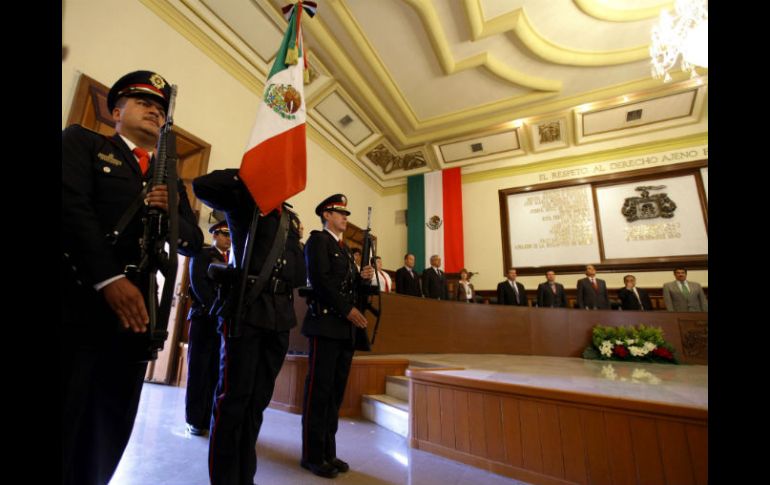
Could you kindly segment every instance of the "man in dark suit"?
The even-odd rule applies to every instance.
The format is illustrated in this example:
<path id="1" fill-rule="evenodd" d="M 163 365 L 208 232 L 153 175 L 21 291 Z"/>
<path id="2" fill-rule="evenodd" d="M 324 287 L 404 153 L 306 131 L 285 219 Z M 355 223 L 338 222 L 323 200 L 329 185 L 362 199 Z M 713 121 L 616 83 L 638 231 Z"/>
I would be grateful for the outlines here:
<path id="1" fill-rule="evenodd" d="M 507 272 L 507 279 L 497 285 L 497 303 L 501 305 L 528 306 L 528 300 L 525 288 L 522 284 L 516 281 L 517 273 L 516 268 L 509 268 Z"/>
<path id="2" fill-rule="evenodd" d="M 305 383 L 302 424 L 302 453 L 301 466 L 322 477 L 333 478 L 349 470 L 349 464 L 337 457 L 336 444 L 339 411 L 344 395 L 355 347 L 355 327 L 364 328 L 368 325 L 366 318 L 354 305 L 356 293 L 369 285 L 375 269 L 368 265 L 358 272 L 349 249 L 341 238 L 347 226 L 347 198 L 342 194 L 336 194 L 327 198 L 317 206 L 315 212 L 321 219 L 325 229 L 312 231 L 305 247 L 305 255 L 312 294 L 308 299 L 308 308 L 301 332 L 309 339 L 308 372 Z"/>
<path id="3" fill-rule="evenodd" d="M 537 296 L 537 307 L 563 308 L 567 308 L 567 300 L 565 291 L 563 285 L 555 282 L 556 276 L 554 270 L 548 270 L 545 275 L 546 275 L 547 281 L 538 285 Z"/>
<path id="4" fill-rule="evenodd" d="M 213 245 L 203 249 L 190 260 L 189 267 L 191 307 L 188 317 L 190 321 L 187 358 L 187 387 L 185 399 L 185 409 L 187 429 L 192 435 L 202 436 L 207 434 L 210 426 L 213 398 L 218 379 L 219 363 L 220 338 L 217 332 L 217 318 L 209 314 L 215 299 L 214 283 L 208 275 L 208 268 L 211 263 L 227 264 L 231 242 L 229 230 L 226 221 L 221 221 L 212 225 L 209 230 L 213 238 Z"/>
<path id="5" fill-rule="evenodd" d="M 169 211 L 168 185 L 155 185 L 145 193 L 142 189 L 149 183 L 155 161 L 153 155 L 166 115 L 171 92 L 170 85 L 159 74 L 147 71 L 136 71 L 123 76 L 109 90 L 107 102 L 117 133 L 110 138 L 74 124 L 62 132 L 62 356 L 62 468 L 63 484 L 106 484 L 114 472 L 131 435 L 150 354 L 147 327 L 149 319 L 145 301 L 149 290 L 149 280 L 130 281 L 126 270 L 140 264 L 144 206 Z M 189 257 L 201 249 L 203 238 L 181 180 L 175 180 L 178 190 L 178 252 Z M 118 235 L 113 241 L 105 236 L 116 231 Z"/>
<path id="6" fill-rule="evenodd" d="M 423 295 L 427 298 L 442 300 L 448 300 L 448 287 L 445 273 L 440 268 L 442 258 L 438 255 L 432 255 L 430 259 L 431 266 L 425 269 L 422 275 L 422 287 Z"/>
<path id="7" fill-rule="evenodd" d="M 577 300 L 578 308 L 583 309 L 609 309 L 610 307 L 606 283 L 604 280 L 596 278 L 596 270 L 594 265 L 586 265 L 586 278 L 578 280 L 577 287 Z"/>
<path id="8" fill-rule="evenodd" d="M 248 268 L 249 279 L 243 305 L 244 314 L 238 332 L 232 333 L 232 314 L 219 314 L 218 330 L 221 336 L 219 377 L 211 422 L 209 446 L 209 474 L 212 485 L 252 483 L 257 467 L 255 448 L 263 418 L 263 412 L 270 402 L 275 382 L 288 349 L 290 329 L 296 326 L 292 289 L 306 284 L 305 262 L 299 243 L 299 219 L 287 203 L 258 218 L 250 262 L 243 261 L 255 209 L 259 210 L 247 188 L 238 175 L 238 169 L 215 170 L 194 180 L 193 187 L 196 196 L 211 208 L 224 212 L 230 230 L 234 254 L 233 261 L 236 268 Z M 240 276 L 230 292 L 237 296 L 240 284 Z M 233 299 L 232 309 L 238 303 Z"/>
<path id="9" fill-rule="evenodd" d="M 404 266 L 396 271 L 395 277 L 396 293 L 401 294 L 421 297 L 422 295 L 420 275 L 414 272 L 415 258 L 414 254 L 409 254 L 409 253 L 404 256 Z"/>
<path id="10" fill-rule="evenodd" d="M 652 311 L 652 304 L 649 295 L 644 289 L 636 287 L 636 278 L 632 275 L 626 275 L 624 278 L 625 287 L 618 291 L 618 296 L 621 302 L 621 310 L 629 310 Z"/>

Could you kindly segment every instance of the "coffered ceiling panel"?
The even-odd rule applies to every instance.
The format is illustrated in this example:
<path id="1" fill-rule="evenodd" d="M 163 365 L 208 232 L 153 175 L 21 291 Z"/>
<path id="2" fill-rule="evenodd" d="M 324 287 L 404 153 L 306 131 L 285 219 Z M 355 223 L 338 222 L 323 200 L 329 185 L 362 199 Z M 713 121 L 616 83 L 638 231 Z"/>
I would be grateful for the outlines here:
<path id="1" fill-rule="evenodd" d="M 319 0 L 316 17 L 303 17 L 303 33 L 314 75 L 305 92 L 310 123 L 334 148 L 335 156 L 343 157 L 383 188 L 405 183 L 406 176 L 451 166 L 497 167 L 536 164 L 567 155 L 571 149 L 637 133 L 650 133 L 649 142 L 665 140 L 669 137 L 707 133 L 707 69 L 698 70 L 702 78 L 690 81 L 685 73 L 674 73 L 670 85 L 651 78 L 649 52 L 651 30 L 663 9 L 671 9 L 674 2 L 658 0 Z M 246 71 L 234 69 L 245 83 L 255 87 L 264 82 L 257 71 L 269 69 L 287 24 L 279 11 L 289 0 L 143 0 L 176 9 L 194 25 L 209 24 L 202 32 L 227 51 L 230 44 L 235 51 L 227 62 L 252 62 Z M 264 66 L 243 54 L 244 44 L 264 61 Z M 690 131 L 670 136 L 666 129 L 694 125 Z M 641 113 L 628 116 L 627 112 L 642 109 Z M 481 143 L 481 150 L 474 152 L 472 146 Z"/>

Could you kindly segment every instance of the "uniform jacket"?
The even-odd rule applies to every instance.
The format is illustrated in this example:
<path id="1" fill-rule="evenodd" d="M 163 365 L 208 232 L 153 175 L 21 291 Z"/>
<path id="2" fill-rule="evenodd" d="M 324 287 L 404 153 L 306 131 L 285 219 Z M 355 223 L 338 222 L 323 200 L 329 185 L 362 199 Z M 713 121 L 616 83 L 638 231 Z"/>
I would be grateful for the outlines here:
<path id="1" fill-rule="evenodd" d="M 446 275 L 442 270 L 438 270 L 438 274 L 432 266 L 425 269 L 422 274 L 422 289 L 423 295 L 427 298 L 446 300 L 448 299 L 448 289 Z"/>
<path id="2" fill-rule="evenodd" d="M 396 272 L 395 277 L 396 291 L 398 294 L 402 294 L 421 297 L 422 295 L 420 275 L 413 269 L 411 276 L 406 267 L 401 267 Z"/>
<path id="3" fill-rule="evenodd" d="M 537 303 L 538 307 L 544 307 L 567 308 L 567 300 L 565 291 L 563 285 L 559 283 L 555 283 L 556 293 L 551 290 L 550 283 L 547 281 L 538 285 L 537 294 Z"/>
<path id="4" fill-rule="evenodd" d="M 497 285 L 497 303 L 501 305 L 509 305 L 528 306 L 528 300 L 524 285 L 518 282 L 514 282 L 517 286 L 519 294 L 519 303 L 516 303 L 516 296 L 513 289 L 510 284 L 508 279 L 507 279 Z"/>
<path id="5" fill-rule="evenodd" d="M 689 289 L 689 297 L 686 297 L 682 292 L 678 281 L 674 281 L 664 284 L 663 289 L 663 295 L 667 310 L 672 311 L 684 312 L 689 311 L 708 311 L 708 305 L 707 300 L 700 284 L 688 280 L 687 285 Z"/>
<path id="6" fill-rule="evenodd" d="M 595 277 L 598 288 L 598 294 L 594 289 L 589 278 L 587 276 L 586 278 L 580 279 L 577 284 L 577 300 L 578 308 L 583 309 L 587 307 L 590 309 L 609 309 L 610 307 L 607 289 L 605 281 Z"/>
<path id="7" fill-rule="evenodd" d="M 637 287 L 636 289 L 639 294 L 639 300 L 636 297 L 632 290 L 629 290 L 623 286 L 618 292 L 618 297 L 621 303 L 621 308 L 624 310 L 638 310 L 642 309 L 645 311 L 649 311 L 653 309 L 650 297 L 646 290 Z M 639 301 L 640 299 L 642 305 L 640 309 Z"/>
<path id="8" fill-rule="evenodd" d="M 310 306 L 306 314 L 302 330 L 303 336 L 321 336 L 334 339 L 353 339 L 353 324 L 346 317 L 354 306 L 356 293 L 363 281 L 355 266 L 352 256 L 346 244 L 340 245 L 327 230 L 312 230 L 305 246 L 305 255 L 308 272 L 308 278 L 313 295 L 309 300 Z"/>
<path id="9" fill-rule="evenodd" d="M 112 332 L 119 328 L 119 319 L 95 290 L 94 285 L 123 273 L 126 265 L 138 263 L 140 252 L 139 239 L 143 236 L 142 209 L 138 210 L 114 246 L 104 237 L 111 231 L 142 190 L 147 177 L 143 177 L 136 158 L 119 135 L 108 137 L 73 124 L 62 132 L 62 246 L 63 322 L 80 327 L 89 335 L 95 329 L 97 333 Z M 183 182 L 178 180 L 179 206 L 179 230 L 178 253 L 191 257 L 202 247 L 203 237 L 190 206 Z M 154 158 L 147 176 L 152 173 Z"/>
<path id="10" fill-rule="evenodd" d="M 227 263 L 222 254 L 216 247 L 212 246 L 203 249 L 190 260 L 189 265 L 191 307 L 188 318 L 195 316 L 207 316 L 215 299 L 215 289 L 213 281 L 208 276 L 208 268 L 210 263 Z"/>
<path id="11" fill-rule="evenodd" d="M 259 218 L 251 260 L 248 266 L 250 275 L 258 275 L 264 264 L 271 264 L 273 268 L 268 282 L 256 301 L 248 308 L 244 323 L 253 326 L 278 331 L 288 330 L 296 325 L 296 317 L 293 306 L 293 288 L 305 285 L 306 279 L 305 263 L 300 245 L 298 217 L 284 203 L 283 210 L 289 211 L 290 222 L 287 237 L 282 255 L 276 263 L 264 262 L 272 246 L 280 221 L 279 211 L 275 210 Z M 248 190 L 238 176 L 238 169 L 215 170 L 192 181 L 195 195 L 211 208 L 224 212 L 231 235 L 231 248 L 238 266 L 241 266 L 251 222 L 256 205 Z"/>

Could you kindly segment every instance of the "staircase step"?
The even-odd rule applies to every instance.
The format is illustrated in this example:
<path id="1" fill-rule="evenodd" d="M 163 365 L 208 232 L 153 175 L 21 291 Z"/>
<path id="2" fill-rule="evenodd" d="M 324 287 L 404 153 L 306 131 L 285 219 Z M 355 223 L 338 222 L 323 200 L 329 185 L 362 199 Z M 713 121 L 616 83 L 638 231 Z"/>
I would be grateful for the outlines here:
<path id="1" fill-rule="evenodd" d="M 409 400 L 409 378 L 402 376 L 386 376 L 386 394 L 400 400 L 408 402 Z"/>
<path id="2" fill-rule="evenodd" d="M 407 402 L 385 394 L 381 395 L 362 395 L 362 412 L 363 416 L 371 421 L 404 437 L 408 437 L 409 423 L 409 407 L 408 402 Z"/>

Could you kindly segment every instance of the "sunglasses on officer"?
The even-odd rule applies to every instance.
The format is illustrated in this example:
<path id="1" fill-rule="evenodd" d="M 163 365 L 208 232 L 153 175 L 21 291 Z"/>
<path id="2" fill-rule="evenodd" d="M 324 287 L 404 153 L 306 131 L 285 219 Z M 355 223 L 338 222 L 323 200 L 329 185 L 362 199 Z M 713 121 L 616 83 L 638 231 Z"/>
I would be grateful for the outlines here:
<path id="1" fill-rule="evenodd" d="M 218 234 L 229 238 L 230 236 L 230 232 L 228 231 L 217 230 L 213 233 L 216 235 Z"/>

